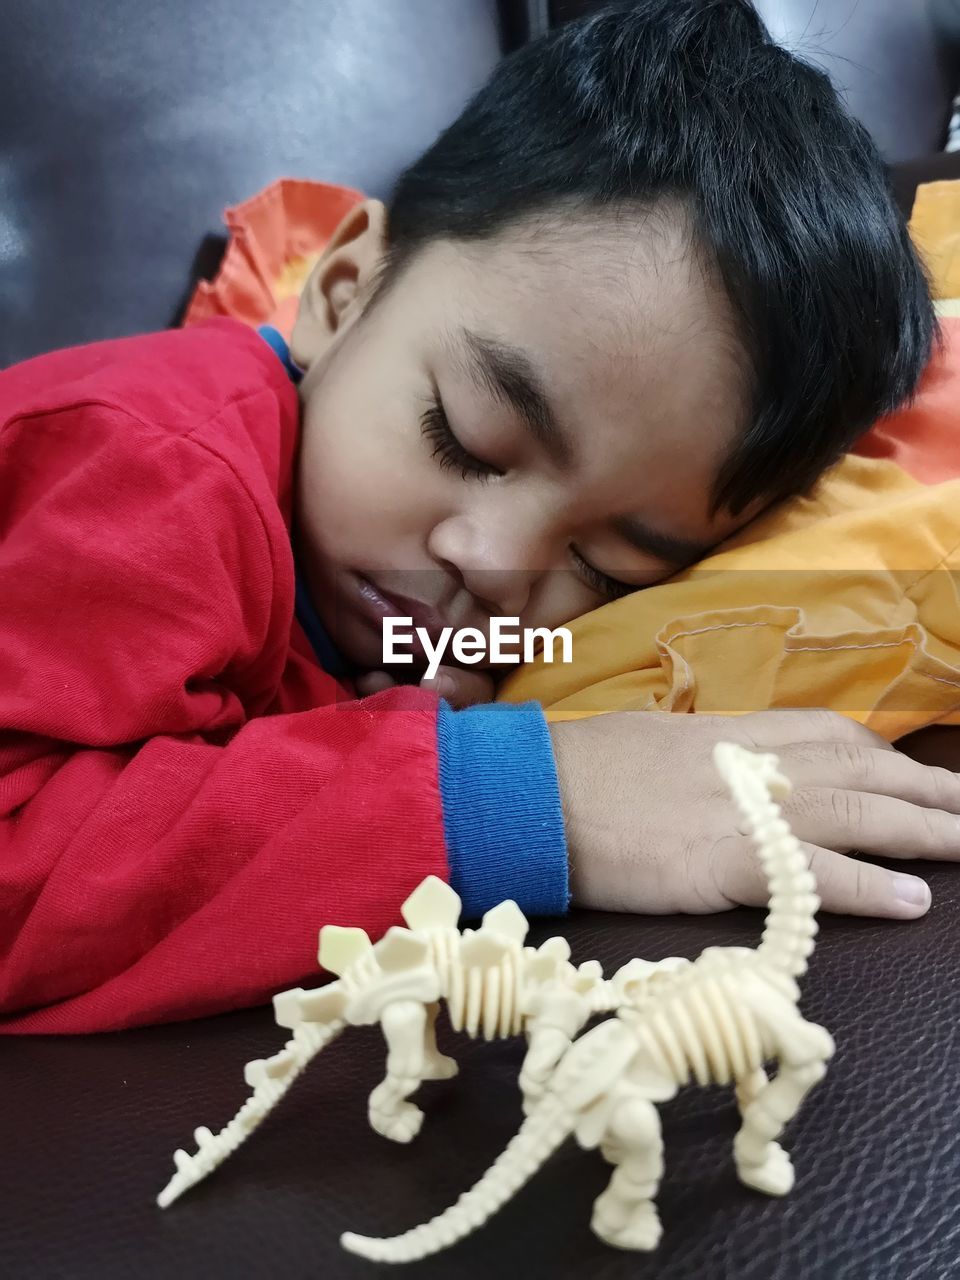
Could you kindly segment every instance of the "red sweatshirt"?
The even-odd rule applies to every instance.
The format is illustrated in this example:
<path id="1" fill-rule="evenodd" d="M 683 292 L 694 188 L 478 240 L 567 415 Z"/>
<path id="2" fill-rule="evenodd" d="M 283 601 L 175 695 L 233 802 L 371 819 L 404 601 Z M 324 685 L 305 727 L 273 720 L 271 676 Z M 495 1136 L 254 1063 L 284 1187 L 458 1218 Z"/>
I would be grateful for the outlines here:
<path id="1" fill-rule="evenodd" d="M 402 687 L 359 701 L 322 668 L 295 614 L 295 569 L 290 537 L 292 483 L 299 428 L 298 396 L 279 359 L 256 333 L 233 321 L 217 319 L 192 329 L 67 349 L 0 373 L 0 1031 L 82 1032 L 197 1016 L 265 1001 L 272 992 L 316 975 L 317 931 L 324 922 L 364 926 L 375 937 L 398 920 L 398 905 L 426 874 L 450 874 L 438 765 L 436 694 Z M 558 796 L 534 817 L 557 845 Z M 522 707 L 481 708 L 513 719 Z"/>

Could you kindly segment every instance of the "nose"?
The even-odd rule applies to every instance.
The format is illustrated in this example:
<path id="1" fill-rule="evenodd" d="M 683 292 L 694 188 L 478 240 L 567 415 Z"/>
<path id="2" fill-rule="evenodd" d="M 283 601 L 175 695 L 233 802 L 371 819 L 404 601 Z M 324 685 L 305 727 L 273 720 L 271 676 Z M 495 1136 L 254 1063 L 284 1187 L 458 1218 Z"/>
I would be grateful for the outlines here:
<path id="1" fill-rule="evenodd" d="M 489 522 L 482 527 L 462 516 L 448 519 L 434 527 L 427 547 L 433 557 L 453 568 L 465 587 L 492 616 L 519 616 L 527 605 L 534 583 L 543 571 L 537 564 L 538 551 L 542 560 L 543 542 L 534 529 L 525 530 L 515 521 Z"/>

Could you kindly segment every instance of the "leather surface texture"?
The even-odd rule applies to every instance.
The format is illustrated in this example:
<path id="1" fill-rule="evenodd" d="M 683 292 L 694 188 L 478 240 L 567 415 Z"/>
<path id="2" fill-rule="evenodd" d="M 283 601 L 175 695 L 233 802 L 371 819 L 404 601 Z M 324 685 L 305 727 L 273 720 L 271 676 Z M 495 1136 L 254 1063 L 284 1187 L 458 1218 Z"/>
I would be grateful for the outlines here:
<path id="1" fill-rule="evenodd" d="M 163 1212 L 153 1202 L 173 1171 L 172 1152 L 191 1147 L 195 1126 L 222 1127 L 247 1096 L 242 1064 L 278 1049 L 285 1035 L 264 1008 L 198 1022 L 87 1037 L 10 1039 L 2 1047 L 4 1149 L 0 1158 L 0 1275 L 16 1280 L 209 1280 L 305 1280 L 387 1273 L 340 1250 L 339 1233 L 394 1234 L 440 1212 L 477 1179 L 521 1123 L 517 1081 L 523 1041 L 476 1042 L 440 1026 L 440 1044 L 462 1064 L 459 1078 L 425 1085 L 417 1096 L 427 1116 L 415 1142 L 400 1147 L 372 1133 L 366 1122 L 366 1096 L 381 1076 L 385 1055 L 378 1028 L 350 1029 L 319 1056 L 263 1126 L 208 1180 Z M 786 1199 L 771 1200 L 738 1184 L 730 1151 L 738 1117 L 730 1089 L 689 1087 L 662 1107 L 666 1171 L 658 1199 L 665 1233 L 653 1255 L 624 1253 L 602 1244 L 589 1230 L 591 1203 L 607 1181 L 603 1157 L 568 1142 L 496 1218 L 453 1249 L 391 1274 L 430 1277 L 583 1277 L 605 1280 L 951 1280 L 960 1274 L 960 1128 L 956 1119 L 960 1069 L 957 1051 L 960 872 L 913 863 L 931 881 L 934 903 L 923 921 L 902 923 L 824 916 L 811 968 L 802 982 L 802 1011 L 831 1030 L 838 1048 L 825 1079 L 811 1093 L 783 1140 L 796 1161 L 797 1185 Z M 758 910 L 703 917 L 645 918 L 587 913 L 558 924 L 538 922 L 532 941 L 561 930 L 571 941 L 574 961 L 599 958 L 608 973 L 632 956 L 696 955 L 707 945 L 757 945 L 763 918 Z"/>
<path id="2" fill-rule="evenodd" d="M 500 9 L 494 0 L 174 0 L 145 4 L 130 0 L 0 0 L 0 367 L 55 348 L 166 327 L 174 321 L 196 275 L 216 266 L 216 255 L 204 238 L 220 239 L 223 211 L 282 175 L 334 182 L 385 198 L 399 172 L 428 146 L 484 81 L 501 53 Z"/>

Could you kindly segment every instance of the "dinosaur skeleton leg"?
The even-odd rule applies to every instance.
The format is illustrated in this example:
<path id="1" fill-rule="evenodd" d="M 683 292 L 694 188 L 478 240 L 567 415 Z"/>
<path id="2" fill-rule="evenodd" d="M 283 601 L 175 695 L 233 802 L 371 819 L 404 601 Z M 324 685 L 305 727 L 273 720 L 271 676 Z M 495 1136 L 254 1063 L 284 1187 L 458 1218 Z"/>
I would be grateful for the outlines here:
<path id="1" fill-rule="evenodd" d="M 528 1046 L 521 1069 L 519 1082 L 523 1096 L 523 1112 L 528 1116 L 543 1096 L 547 1084 L 558 1063 L 572 1043 L 572 1037 L 564 1030 L 531 1018 L 528 1024 L 527 1031 Z"/>
<path id="2" fill-rule="evenodd" d="M 617 1105 L 608 1124 L 601 1147 L 604 1152 L 615 1153 L 615 1170 L 606 1189 L 595 1202 L 591 1225 L 596 1235 L 609 1244 L 625 1249 L 652 1250 L 657 1246 L 662 1231 L 654 1200 L 664 1171 L 662 1134 L 658 1113 L 655 1104 L 633 1092 Z"/>
<path id="3" fill-rule="evenodd" d="M 561 1058 L 589 1020 L 592 1013 L 591 995 L 574 991 L 558 985 L 543 992 L 539 999 L 537 1012 L 528 1017 L 526 1026 L 527 1050 L 520 1073 L 519 1082 L 523 1095 L 523 1111 L 528 1115 L 543 1095 L 545 1087 Z"/>
<path id="4" fill-rule="evenodd" d="M 742 1077 L 735 1082 L 735 1091 L 738 1105 L 741 1115 L 748 1105 L 757 1098 L 766 1087 L 769 1082 L 764 1067 L 759 1067 L 748 1075 Z"/>
<path id="5" fill-rule="evenodd" d="M 826 1062 L 835 1050 L 832 1037 L 822 1028 L 805 1020 L 792 1003 L 772 993 L 749 977 L 741 981 L 739 994 L 769 1039 L 775 1044 L 779 1067 L 777 1076 L 755 1091 L 760 1083 L 758 1075 L 747 1079 L 746 1092 L 755 1094 L 742 1108 L 742 1125 L 734 1140 L 733 1149 L 738 1176 L 744 1184 L 769 1195 L 784 1195 L 793 1187 L 794 1175 L 790 1157 L 775 1140 L 798 1111 L 809 1091 L 826 1074 Z"/>
<path id="6" fill-rule="evenodd" d="M 782 1062 L 778 1074 L 744 1110 L 742 1127 L 734 1139 L 733 1151 L 739 1179 L 744 1184 L 769 1195 L 784 1195 L 792 1188 L 794 1177 L 791 1159 L 775 1140 L 798 1111 L 809 1091 L 826 1073 L 825 1061 L 815 1061 L 802 1066 Z"/>
<path id="7" fill-rule="evenodd" d="M 419 1132 L 423 1119 L 423 1112 L 407 1099 L 421 1084 L 428 1073 L 427 1042 L 428 1008 L 419 1001 L 407 999 L 386 1004 L 381 1014 L 381 1025 L 388 1048 L 385 1079 L 370 1093 L 368 1111 L 371 1127 L 383 1136 L 399 1142 L 409 1142 Z"/>
<path id="8" fill-rule="evenodd" d="M 436 1042 L 436 1023 L 440 1007 L 439 1002 L 435 1001 L 426 1007 L 427 1017 L 424 1033 L 424 1065 L 422 1078 L 428 1080 L 448 1079 L 457 1075 L 459 1070 L 457 1062 L 451 1057 L 440 1052 Z"/>

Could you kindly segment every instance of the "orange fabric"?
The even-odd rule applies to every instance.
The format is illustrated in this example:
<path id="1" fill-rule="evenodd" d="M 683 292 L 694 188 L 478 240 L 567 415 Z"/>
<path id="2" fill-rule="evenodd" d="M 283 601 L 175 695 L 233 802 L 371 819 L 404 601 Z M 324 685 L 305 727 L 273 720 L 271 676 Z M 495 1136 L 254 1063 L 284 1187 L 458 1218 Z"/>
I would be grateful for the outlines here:
<path id="1" fill-rule="evenodd" d="M 929 485 L 960 476 L 960 353 L 957 348 L 958 319 L 943 317 L 940 322 L 948 345 L 944 358 L 935 358 L 925 371 L 918 399 L 909 413 L 898 413 L 877 422 L 866 436 L 857 443 L 854 452 L 861 456 L 887 460 L 895 463 L 916 480 Z"/>
<path id="2" fill-rule="evenodd" d="M 952 180 L 923 184 L 918 187 L 909 227 L 912 240 L 926 263 L 931 279 L 931 289 L 935 299 L 947 299 L 960 297 L 960 181 Z"/>
<path id="3" fill-rule="evenodd" d="M 297 309 L 299 295 L 309 273 L 344 215 L 365 196 L 360 192 L 346 187 L 304 180 L 280 179 L 243 203 L 226 209 L 224 216 L 231 237 L 216 280 L 198 284 L 183 320 L 184 327 L 211 316 L 233 316 L 251 325 L 274 324 L 289 342 Z"/>

